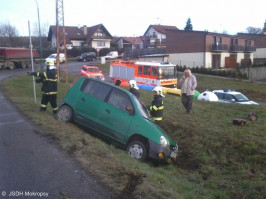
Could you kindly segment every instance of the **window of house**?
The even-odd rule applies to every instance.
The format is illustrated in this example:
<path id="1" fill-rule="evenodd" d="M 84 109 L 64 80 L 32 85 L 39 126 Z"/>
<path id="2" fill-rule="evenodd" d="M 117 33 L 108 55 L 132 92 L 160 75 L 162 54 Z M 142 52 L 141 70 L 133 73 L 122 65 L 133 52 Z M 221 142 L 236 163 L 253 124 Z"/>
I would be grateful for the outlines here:
<path id="1" fill-rule="evenodd" d="M 94 36 L 104 36 L 106 35 L 102 32 L 96 32 L 95 31 Z"/>
<path id="2" fill-rule="evenodd" d="M 245 46 L 251 46 L 251 40 L 245 40 Z"/>
<path id="3" fill-rule="evenodd" d="M 157 36 L 156 32 L 153 32 L 153 37 L 157 37 Z"/>
<path id="4" fill-rule="evenodd" d="M 217 43 L 220 44 L 222 43 L 222 38 L 221 37 L 217 37 Z"/>
<path id="5" fill-rule="evenodd" d="M 237 60 L 237 54 L 230 54 L 230 58 L 232 58 L 236 60 Z"/>
<path id="6" fill-rule="evenodd" d="M 233 39 L 235 38 L 231 39 L 231 45 L 237 45 L 238 43 L 238 39 Z"/>
<path id="7" fill-rule="evenodd" d="M 141 75 L 143 74 L 143 66 L 138 66 L 138 74 Z"/>
<path id="8" fill-rule="evenodd" d="M 244 55 L 244 59 L 250 59 L 250 54 L 249 53 L 245 53 Z"/>
<path id="9" fill-rule="evenodd" d="M 214 36 L 212 38 L 212 44 L 221 44 L 222 42 L 222 37 L 218 37 Z"/>
<path id="10" fill-rule="evenodd" d="M 99 46 L 104 47 L 105 46 L 105 42 L 103 41 L 97 41 L 97 46 Z"/>
<path id="11" fill-rule="evenodd" d="M 145 75 L 150 75 L 150 66 L 144 66 L 143 73 Z"/>

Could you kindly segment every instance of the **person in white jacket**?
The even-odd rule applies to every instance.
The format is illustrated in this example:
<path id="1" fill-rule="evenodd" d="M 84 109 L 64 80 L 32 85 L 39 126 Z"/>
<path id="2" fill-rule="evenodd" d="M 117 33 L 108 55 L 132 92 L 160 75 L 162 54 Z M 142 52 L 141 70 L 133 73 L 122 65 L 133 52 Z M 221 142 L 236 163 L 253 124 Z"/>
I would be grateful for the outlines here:
<path id="1" fill-rule="evenodd" d="M 186 112 L 189 114 L 191 110 L 192 106 L 192 104 L 194 92 L 197 86 L 197 81 L 195 76 L 193 75 L 192 74 L 190 69 L 186 69 L 183 76 L 182 77 L 179 82 L 181 86 L 181 99 L 182 103 L 186 109 Z"/>

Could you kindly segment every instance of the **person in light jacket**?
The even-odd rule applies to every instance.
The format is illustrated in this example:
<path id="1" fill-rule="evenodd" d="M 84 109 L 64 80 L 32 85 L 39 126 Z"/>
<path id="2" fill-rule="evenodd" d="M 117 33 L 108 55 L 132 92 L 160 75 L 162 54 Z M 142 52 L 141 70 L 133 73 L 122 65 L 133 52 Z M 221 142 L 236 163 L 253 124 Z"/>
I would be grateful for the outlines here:
<path id="1" fill-rule="evenodd" d="M 192 74 L 190 69 L 186 69 L 183 76 L 182 77 L 179 82 L 181 86 L 181 99 L 182 103 L 186 109 L 186 112 L 189 114 L 191 110 L 192 106 L 193 97 L 194 93 L 195 88 L 196 90 L 197 85 L 197 81 L 195 76 L 193 75 Z"/>

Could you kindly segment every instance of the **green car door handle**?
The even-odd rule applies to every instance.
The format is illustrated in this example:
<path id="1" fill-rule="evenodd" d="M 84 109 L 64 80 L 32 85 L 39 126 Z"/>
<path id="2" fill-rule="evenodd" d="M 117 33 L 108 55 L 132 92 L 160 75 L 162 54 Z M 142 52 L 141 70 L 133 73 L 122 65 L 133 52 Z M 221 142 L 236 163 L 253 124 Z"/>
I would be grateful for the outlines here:
<path id="1" fill-rule="evenodd" d="M 83 98 L 80 99 L 84 102 L 85 102 L 85 99 Z"/>
<path id="2" fill-rule="evenodd" d="M 106 111 L 109 115 L 111 112 L 109 109 L 105 109 L 105 113 Z"/>

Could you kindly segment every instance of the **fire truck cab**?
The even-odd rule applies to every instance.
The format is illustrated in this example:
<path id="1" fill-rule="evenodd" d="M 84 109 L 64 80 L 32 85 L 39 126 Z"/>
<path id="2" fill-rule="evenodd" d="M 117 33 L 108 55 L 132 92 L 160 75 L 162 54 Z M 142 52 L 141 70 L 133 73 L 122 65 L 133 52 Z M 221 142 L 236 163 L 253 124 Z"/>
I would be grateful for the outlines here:
<path id="1" fill-rule="evenodd" d="M 156 86 L 169 87 L 176 87 L 177 83 L 177 74 L 176 70 L 175 65 L 167 62 L 149 62 L 131 61 L 115 60 L 110 62 L 110 76 L 114 81 L 119 80 L 121 81 L 121 85 L 128 86 L 128 80 L 136 80 L 137 84 L 144 85 L 148 85 L 156 87 Z"/>

